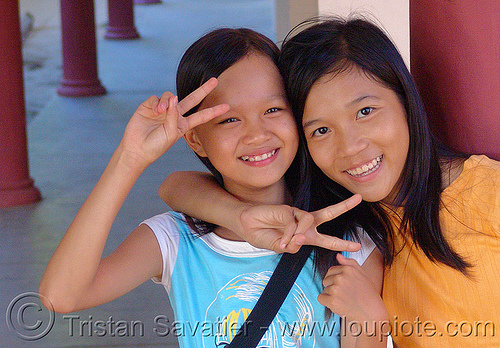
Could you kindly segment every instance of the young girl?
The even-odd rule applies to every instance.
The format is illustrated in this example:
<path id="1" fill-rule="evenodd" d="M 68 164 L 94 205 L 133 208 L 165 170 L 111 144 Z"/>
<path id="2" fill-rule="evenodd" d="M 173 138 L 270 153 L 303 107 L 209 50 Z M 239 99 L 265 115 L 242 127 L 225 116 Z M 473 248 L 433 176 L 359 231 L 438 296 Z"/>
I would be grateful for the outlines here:
<path id="1" fill-rule="evenodd" d="M 431 136 L 423 107 L 414 82 L 397 50 L 390 40 L 378 27 L 363 19 L 326 19 L 307 24 L 307 28 L 284 42 L 280 65 L 290 103 L 302 137 L 312 158 L 310 183 L 312 208 L 320 207 L 324 198 L 335 193 L 342 197 L 343 188 L 358 194 L 375 209 L 383 209 L 380 219 L 386 226 L 386 240 L 391 247 L 384 279 L 383 297 L 390 315 L 392 335 L 396 344 L 403 347 L 498 347 L 496 333 L 500 320 L 500 290 L 500 163 L 483 156 L 464 157 L 444 150 Z M 237 203 L 212 187 L 212 198 L 239 212 L 235 222 L 218 218 L 215 223 L 230 224 L 241 229 L 240 235 L 248 234 L 247 240 L 253 241 L 252 230 L 279 224 L 270 206 L 264 215 L 255 208 Z M 162 191 L 177 180 L 175 175 L 166 181 Z M 173 204 L 171 191 L 166 199 L 176 209 L 180 202 Z M 240 225 L 242 218 L 246 222 L 259 221 L 252 226 Z"/>
<path id="2" fill-rule="evenodd" d="M 181 102 L 169 92 L 160 98 L 151 97 L 140 106 L 129 121 L 122 140 L 100 180 L 76 216 L 50 261 L 40 285 L 40 292 L 57 312 L 70 312 L 99 305 L 123 295 L 151 277 L 166 288 L 174 310 L 177 324 L 200 328 L 195 335 L 188 335 L 178 338 L 181 347 L 222 347 L 229 343 L 254 306 L 279 260 L 279 254 L 250 246 L 229 229 L 212 226 L 179 213 L 171 212 L 152 217 L 136 228 L 112 254 L 101 260 L 103 250 L 111 225 L 123 202 L 140 173 L 182 136 L 196 153 L 219 178 L 227 191 L 244 201 L 253 204 L 278 204 L 291 203 L 292 195 L 285 182 L 285 173 L 294 160 L 298 145 L 297 129 L 289 108 L 276 62 L 278 55 L 277 47 L 268 39 L 250 30 L 242 29 L 220 29 L 206 35 L 192 45 L 183 56 L 178 70 L 177 87 Z M 321 279 L 315 274 L 312 259 L 307 262 L 272 324 L 260 342 L 259 347 L 339 347 L 339 315 L 325 319 L 324 308 L 316 299 L 322 292 Z M 355 260 L 346 260 L 339 255 L 340 267 L 352 269 L 345 275 L 339 274 L 335 279 L 359 285 L 376 294 L 380 289 L 381 272 L 367 276 Z M 369 303 L 364 313 L 352 312 L 354 320 L 382 320 L 388 318 L 382 301 Z M 363 253 L 352 253 L 359 263 L 368 265 L 381 261 L 370 240 L 362 235 Z M 385 346 L 385 337 L 351 336 L 344 340 L 346 346 L 367 347 Z M 343 204 L 323 212 L 332 218 L 360 202 L 360 196 L 355 196 Z M 360 249 L 357 243 L 329 238 L 342 250 L 354 251 Z M 349 287 L 338 284 L 339 293 L 349 291 Z M 346 308 L 357 308 L 350 304 L 343 304 L 340 313 Z M 302 214 L 297 210 L 297 219 L 303 224 Z M 323 219 L 320 212 L 315 223 L 321 223 Z M 201 102 L 197 110 L 192 109 Z"/>

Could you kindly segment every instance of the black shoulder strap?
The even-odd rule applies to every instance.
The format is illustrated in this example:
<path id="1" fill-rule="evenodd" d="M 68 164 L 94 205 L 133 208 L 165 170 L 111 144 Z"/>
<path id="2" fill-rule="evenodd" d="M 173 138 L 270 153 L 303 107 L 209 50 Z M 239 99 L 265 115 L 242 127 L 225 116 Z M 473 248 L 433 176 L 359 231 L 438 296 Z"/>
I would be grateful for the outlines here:
<path id="1" fill-rule="evenodd" d="M 232 341 L 226 348 L 251 348 L 256 347 L 265 333 L 285 299 L 309 256 L 312 250 L 312 246 L 302 246 L 300 250 L 295 254 L 291 254 L 287 253 L 283 254 L 265 289 L 247 319 L 240 328 Z"/>

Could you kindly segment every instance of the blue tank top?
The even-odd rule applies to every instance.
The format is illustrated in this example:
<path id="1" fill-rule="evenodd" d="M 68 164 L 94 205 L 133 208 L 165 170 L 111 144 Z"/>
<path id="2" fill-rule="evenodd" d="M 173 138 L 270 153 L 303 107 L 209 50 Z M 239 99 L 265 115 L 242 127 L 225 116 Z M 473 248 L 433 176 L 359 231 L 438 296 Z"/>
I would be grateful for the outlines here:
<path id="1" fill-rule="evenodd" d="M 195 234 L 183 215 L 175 212 L 170 212 L 153 217 L 144 222 L 152 229 L 158 239 L 164 262 L 162 279 L 155 281 L 163 284 L 167 290 L 176 319 L 172 324 L 172 333 L 178 336 L 180 347 L 223 347 L 230 342 L 251 311 L 261 294 L 278 263 L 280 255 L 270 251 L 256 248 L 245 242 L 231 241 L 221 238 L 213 233 L 201 236 Z M 275 318 L 259 343 L 258 347 L 323 347 L 334 348 L 340 346 L 340 321 L 338 315 L 332 315 L 325 320 L 325 308 L 316 300 L 322 289 L 321 279 L 314 273 L 313 260 L 309 258 Z"/>

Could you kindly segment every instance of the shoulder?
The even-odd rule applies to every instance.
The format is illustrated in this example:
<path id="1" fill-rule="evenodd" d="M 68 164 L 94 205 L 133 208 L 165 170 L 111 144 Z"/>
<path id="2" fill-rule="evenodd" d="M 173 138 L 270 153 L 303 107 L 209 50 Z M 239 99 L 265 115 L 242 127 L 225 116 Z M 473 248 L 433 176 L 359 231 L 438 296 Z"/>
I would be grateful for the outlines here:
<path id="1" fill-rule="evenodd" d="M 496 175 L 500 175 L 500 162 L 490 158 L 485 155 L 472 155 L 465 161 L 464 166 L 464 172 L 491 173 L 496 173 Z"/>
<path id="2" fill-rule="evenodd" d="M 446 209 L 441 211 L 445 216 L 450 215 L 454 215 L 450 218 L 459 219 L 467 225 L 482 231 L 493 226 L 493 230 L 498 231 L 500 228 L 500 162 L 483 155 L 474 155 L 465 160 L 463 170 L 459 177 L 446 189 L 443 192 L 442 199 L 443 205 Z"/>
<path id="3" fill-rule="evenodd" d="M 163 283 L 169 292 L 169 290 L 171 285 L 170 280 L 177 258 L 181 237 L 183 235 L 191 234 L 189 227 L 183 214 L 176 212 L 169 211 L 152 217 L 143 221 L 141 224 L 149 227 L 155 236 L 163 259 L 162 276 L 153 278 L 153 281 L 157 283 Z"/>
<path id="4" fill-rule="evenodd" d="M 168 245 L 170 249 L 172 247 L 177 248 L 177 247 L 182 236 L 185 239 L 194 236 L 194 234 L 187 221 L 185 216 L 181 213 L 170 211 L 152 217 L 143 221 L 141 224 L 148 226 L 153 232 L 160 246 Z"/>
<path id="5" fill-rule="evenodd" d="M 184 215 L 177 212 L 171 211 L 156 215 L 143 221 L 141 224 L 144 224 L 148 226 L 154 231 L 161 231 L 165 232 L 170 233 L 177 231 L 182 230 L 188 227 L 188 224 Z"/>
<path id="6" fill-rule="evenodd" d="M 490 193 L 500 191 L 500 162 L 489 158 L 484 155 L 472 155 L 464 162 L 462 171 L 460 174 L 442 193 L 446 196 L 450 196 L 454 197 L 460 195 L 474 196 L 481 192 Z"/>
<path id="7" fill-rule="evenodd" d="M 471 180 L 473 182 L 481 183 L 492 184 L 496 186 L 500 185 L 497 180 L 500 175 L 500 162 L 490 158 L 484 155 L 473 155 L 468 158 L 464 163 L 464 167 L 462 172 L 459 178 Z"/>

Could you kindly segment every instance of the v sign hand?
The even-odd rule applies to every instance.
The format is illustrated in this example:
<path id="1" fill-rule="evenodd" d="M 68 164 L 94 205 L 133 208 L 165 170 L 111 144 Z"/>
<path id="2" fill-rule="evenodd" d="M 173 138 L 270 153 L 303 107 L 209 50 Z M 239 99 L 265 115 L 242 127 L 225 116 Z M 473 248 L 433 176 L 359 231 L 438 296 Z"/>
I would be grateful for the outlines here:
<path id="1" fill-rule="evenodd" d="M 316 228 L 323 223 L 333 219 L 358 205 L 361 201 L 361 196 L 357 194 L 339 203 L 311 213 L 286 205 L 261 205 L 246 207 L 240 214 L 240 230 L 238 234 L 254 246 L 273 250 L 277 252 L 284 252 L 295 253 L 305 244 L 317 246 L 336 251 L 358 251 L 362 245 L 358 243 L 319 233 Z"/>
<path id="2" fill-rule="evenodd" d="M 356 194 L 339 203 L 311 213 L 314 218 L 314 224 L 303 232 L 299 230 L 294 232 L 297 234 L 303 233 L 304 237 L 304 241 L 303 244 L 318 246 L 329 250 L 354 252 L 360 250 L 360 244 L 319 233 L 316 228 L 320 225 L 337 217 L 358 205 L 362 200 L 361 195 Z M 282 245 L 286 245 L 286 240 L 282 240 Z"/>
<path id="3" fill-rule="evenodd" d="M 179 102 L 176 96 L 169 92 L 165 92 L 160 98 L 153 96 L 142 103 L 135 112 L 127 125 L 121 144 L 122 149 L 134 158 L 134 164 L 144 169 L 164 153 L 180 138 L 189 130 L 201 124 L 205 123 L 229 110 L 229 105 L 223 104 L 199 111 L 187 117 L 181 116 L 200 103 L 217 85 L 217 78 L 212 78 Z"/>

